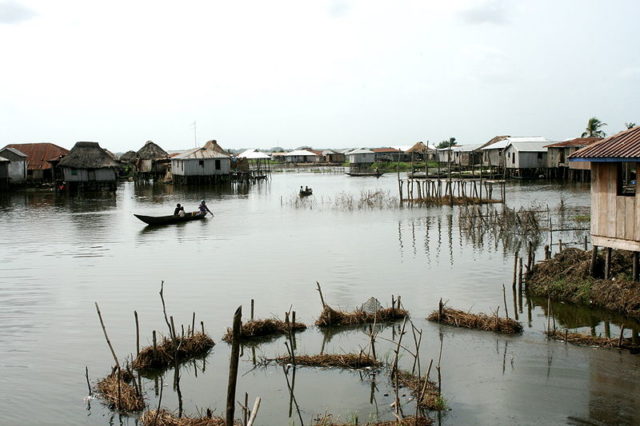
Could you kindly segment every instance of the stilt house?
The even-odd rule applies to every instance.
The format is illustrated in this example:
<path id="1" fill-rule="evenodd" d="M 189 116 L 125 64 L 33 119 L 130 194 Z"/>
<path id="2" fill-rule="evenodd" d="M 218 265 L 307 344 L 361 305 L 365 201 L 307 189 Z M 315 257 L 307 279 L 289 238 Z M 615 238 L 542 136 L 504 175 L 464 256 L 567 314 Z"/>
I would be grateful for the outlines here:
<path id="1" fill-rule="evenodd" d="M 556 177 L 572 179 L 576 176 L 582 178 L 589 175 L 590 167 L 590 162 L 586 161 L 574 162 L 576 161 L 569 161 L 569 156 L 578 150 L 601 140 L 602 138 L 589 137 L 587 138 L 578 138 L 557 143 L 545 146 L 548 150 L 547 165 L 552 176 Z"/>
<path id="2" fill-rule="evenodd" d="M 52 143 L 26 143 L 24 144 L 11 144 L 7 146 L 13 148 L 27 155 L 27 173 L 26 180 L 33 182 L 47 182 L 51 183 L 57 178 L 56 173 L 55 166 L 60 159 L 68 154 L 69 150 Z"/>
<path id="3" fill-rule="evenodd" d="M 638 253 L 640 249 L 640 198 L 638 187 L 637 177 L 640 173 L 640 126 L 619 133 L 583 148 L 570 155 L 569 160 L 573 162 L 590 162 L 591 168 L 591 231 L 592 243 L 594 247 L 599 246 L 614 249 L 634 251 L 634 262 L 637 270 Z"/>
<path id="4" fill-rule="evenodd" d="M 138 172 L 144 175 L 163 176 L 165 175 L 170 163 L 169 154 L 152 141 L 147 141 L 141 149 L 136 152 L 136 167 Z"/>
<path id="5" fill-rule="evenodd" d="M 230 156 L 213 149 L 207 149 L 205 144 L 205 147 L 192 149 L 171 158 L 171 172 L 175 183 L 182 184 L 210 183 L 214 183 L 230 179 L 231 160 Z"/>
<path id="6" fill-rule="evenodd" d="M 350 164 L 355 165 L 369 165 L 375 162 L 375 153 L 368 149 L 360 148 L 362 149 L 357 149 L 352 151 L 348 153 L 347 157 Z"/>
<path id="7" fill-rule="evenodd" d="M 105 149 L 101 148 L 97 142 L 77 142 L 72 149 L 69 154 L 60 160 L 59 165 L 63 173 L 63 178 L 69 189 L 94 190 L 99 190 L 106 189 L 115 191 L 116 187 L 117 171 L 119 165 Z"/>
<path id="8" fill-rule="evenodd" d="M 19 150 L 7 146 L 0 150 L 0 156 L 10 161 L 7 167 L 8 183 L 11 185 L 22 184 L 26 181 L 27 173 L 27 155 Z"/>

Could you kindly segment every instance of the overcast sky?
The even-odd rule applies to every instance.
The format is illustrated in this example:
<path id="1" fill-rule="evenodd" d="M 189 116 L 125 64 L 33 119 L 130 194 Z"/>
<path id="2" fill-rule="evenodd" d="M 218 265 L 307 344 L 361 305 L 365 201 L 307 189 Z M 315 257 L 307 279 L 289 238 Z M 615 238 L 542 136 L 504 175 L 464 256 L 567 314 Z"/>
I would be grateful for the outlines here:
<path id="1" fill-rule="evenodd" d="M 0 144 L 50 141 L 69 148 L 79 140 L 97 141 L 115 153 L 138 149 L 149 139 L 168 150 L 188 148 L 215 138 L 224 148 L 317 147 L 372 147 L 434 142 L 455 136 L 461 144 L 482 143 L 497 135 L 538 135 L 554 141 L 580 136 L 589 117 L 596 116 L 607 124 L 607 135 L 623 129 L 625 122 L 640 122 L 640 0 L 547 0 L 525 1 L 477 0 L 395 1 L 301 0 L 281 1 L 143 0 L 0 0 Z"/>

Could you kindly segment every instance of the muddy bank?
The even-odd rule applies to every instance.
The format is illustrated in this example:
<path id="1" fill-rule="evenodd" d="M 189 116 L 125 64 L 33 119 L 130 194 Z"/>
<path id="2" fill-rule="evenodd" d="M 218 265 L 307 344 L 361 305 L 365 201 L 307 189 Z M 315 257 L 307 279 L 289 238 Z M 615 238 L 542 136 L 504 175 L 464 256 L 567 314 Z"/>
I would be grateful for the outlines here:
<path id="1" fill-rule="evenodd" d="M 556 300 L 577 304 L 602 308 L 617 312 L 634 319 L 640 319 L 640 283 L 631 282 L 631 254 L 619 251 L 613 251 L 611 262 L 611 280 L 605 280 L 601 278 L 594 278 L 590 276 L 591 252 L 569 247 L 553 257 L 534 266 L 527 280 L 527 289 L 530 295 L 550 298 Z M 596 277 L 601 277 L 604 265 L 604 257 L 600 254 L 597 259 L 595 273 Z"/>

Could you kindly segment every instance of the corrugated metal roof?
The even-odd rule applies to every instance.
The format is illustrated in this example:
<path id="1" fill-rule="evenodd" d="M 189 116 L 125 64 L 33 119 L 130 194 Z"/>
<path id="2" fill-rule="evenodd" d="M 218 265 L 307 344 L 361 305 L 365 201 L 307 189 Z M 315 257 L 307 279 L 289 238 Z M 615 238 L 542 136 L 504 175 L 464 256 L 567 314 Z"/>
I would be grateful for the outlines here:
<path id="1" fill-rule="evenodd" d="M 547 145 L 549 141 L 545 141 L 543 142 L 511 142 L 508 146 L 513 146 L 517 151 L 522 152 L 547 152 L 546 144 Z"/>
<path id="2" fill-rule="evenodd" d="M 352 151 L 348 153 L 348 155 L 357 154 L 373 154 L 374 152 L 368 149 L 367 149 L 361 148 L 363 149 L 357 149 Z"/>
<path id="3" fill-rule="evenodd" d="M 577 138 L 557 143 L 552 144 L 545 146 L 548 148 L 555 148 L 576 147 L 584 147 L 594 143 L 602 140 L 602 138 L 590 137 L 585 138 Z"/>
<path id="4" fill-rule="evenodd" d="M 569 159 L 640 159 L 640 127 L 636 127 L 631 129 L 625 130 L 605 139 L 583 148 L 570 155 Z"/>
<path id="5" fill-rule="evenodd" d="M 245 151 L 238 155 L 238 158 L 257 159 L 269 159 L 271 158 L 268 154 L 261 152 L 256 149 L 249 149 Z"/>
<path id="6" fill-rule="evenodd" d="M 388 147 L 386 148 L 375 148 L 371 150 L 375 153 L 397 153 L 401 151 L 395 148 Z"/>
<path id="7" fill-rule="evenodd" d="M 175 159 L 214 159 L 229 158 L 229 156 L 213 150 L 200 147 L 184 152 L 172 158 Z"/>
<path id="8" fill-rule="evenodd" d="M 27 157 L 27 155 L 19 150 L 15 148 L 13 148 L 8 145 L 1 150 L 0 151 L 5 150 L 7 150 L 21 157 Z"/>
<path id="9" fill-rule="evenodd" d="M 62 156 L 69 154 L 69 150 L 52 143 L 29 143 L 25 144 L 10 144 L 6 147 L 14 148 L 25 154 L 28 159 L 28 170 L 46 170 L 51 168 L 51 165 L 48 160 L 58 159 Z"/>
<path id="10" fill-rule="evenodd" d="M 546 149 L 537 149 L 538 146 L 543 147 L 549 143 L 549 141 L 543 137 L 508 137 L 504 139 L 482 148 L 480 149 L 484 150 L 503 149 L 512 144 L 517 144 L 517 146 L 513 145 L 520 151 L 546 151 Z M 531 149 L 526 149 L 524 144 L 530 144 Z"/>
<path id="11" fill-rule="evenodd" d="M 307 150 L 293 150 L 295 151 L 288 152 L 284 155 L 287 156 L 316 156 L 318 155 L 314 153 Z"/>

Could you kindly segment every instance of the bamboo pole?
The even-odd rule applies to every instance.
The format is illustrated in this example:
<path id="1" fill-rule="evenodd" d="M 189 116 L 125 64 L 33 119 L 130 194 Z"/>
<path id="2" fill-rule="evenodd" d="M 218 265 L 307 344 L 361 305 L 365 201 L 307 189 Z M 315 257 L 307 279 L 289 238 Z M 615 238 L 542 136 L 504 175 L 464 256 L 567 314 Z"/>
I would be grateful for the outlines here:
<path id="1" fill-rule="evenodd" d="M 226 417 L 225 426 L 233 426 L 234 418 L 235 400 L 239 355 L 239 338 L 241 326 L 242 306 L 239 306 L 235 312 L 233 317 L 232 340 L 232 344 L 230 361 L 229 376 L 227 394 Z"/>

